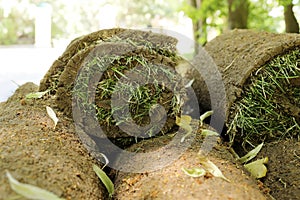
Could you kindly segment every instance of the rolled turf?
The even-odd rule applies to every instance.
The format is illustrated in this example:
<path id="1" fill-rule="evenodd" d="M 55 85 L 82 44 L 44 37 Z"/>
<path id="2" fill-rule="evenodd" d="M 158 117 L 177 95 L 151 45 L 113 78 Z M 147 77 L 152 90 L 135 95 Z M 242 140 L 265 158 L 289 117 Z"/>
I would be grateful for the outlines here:
<path id="1" fill-rule="evenodd" d="M 92 33 L 73 40 L 62 55 L 53 64 L 41 82 L 39 90 L 42 91 L 49 90 L 54 94 L 58 108 L 68 116 L 72 116 L 72 97 L 73 99 L 73 104 L 79 104 L 79 109 L 84 110 L 88 113 L 94 112 L 102 128 L 109 138 L 118 140 L 120 138 L 128 138 L 135 139 L 127 134 L 136 132 L 135 126 L 125 126 L 126 131 L 121 130 L 118 126 L 126 122 L 127 118 L 132 118 L 134 123 L 143 128 L 144 127 L 143 137 L 153 136 L 160 129 L 160 134 L 164 134 L 176 127 L 175 120 L 176 116 L 180 114 L 182 105 L 185 100 L 184 91 L 184 86 L 174 67 L 183 59 L 177 55 L 176 48 L 177 39 L 164 35 L 144 31 L 125 29 L 107 29 Z M 127 95 L 128 99 L 124 101 L 119 102 L 119 105 L 125 104 L 129 104 L 130 115 L 125 115 L 117 121 L 114 117 L 122 115 L 126 107 L 122 106 L 112 108 L 111 101 L 112 98 L 123 99 L 117 95 L 113 98 L 115 92 Z M 155 124 L 160 121 L 162 117 L 160 112 L 161 108 L 155 109 L 156 104 L 162 105 L 167 115 L 166 123 L 161 127 L 147 127 L 150 123 Z M 89 131 L 94 131 L 90 122 L 91 118 L 84 116 L 81 123 L 89 126 Z M 96 92 L 94 97 L 89 93 L 81 94 L 89 90 Z M 103 73 L 101 77 L 97 82 L 96 77 L 99 72 Z M 90 83 L 94 81 L 98 83 L 95 85 Z M 148 83 L 143 85 L 142 81 Z M 126 81 L 128 79 L 136 81 Z M 137 87 L 138 83 L 142 86 Z M 79 82 L 84 84 L 75 84 Z"/>
<path id="2" fill-rule="evenodd" d="M 263 141 L 270 141 L 279 140 L 283 138 L 300 138 L 300 92 L 300 34 L 277 34 L 265 32 L 258 32 L 251 30 L 235 30 L 224 34 L 214 39 L 205 46 L 205 50 L 212 56 L 222 76 L 224 85 L 226 90 L 226 101 L 221 108 L 225 110 L 225 115 L 227 131 L 227 135 L 232 143 L 250 149 L 257 145 Z M 197 90 L 204 88 L 203 81 L 196 81 L 193 87 Z M 210 109 L 209 101 L 201 103 L 205 110 Z M 206 90 L 199 95 L 205 96 L 209 96 Z"/>

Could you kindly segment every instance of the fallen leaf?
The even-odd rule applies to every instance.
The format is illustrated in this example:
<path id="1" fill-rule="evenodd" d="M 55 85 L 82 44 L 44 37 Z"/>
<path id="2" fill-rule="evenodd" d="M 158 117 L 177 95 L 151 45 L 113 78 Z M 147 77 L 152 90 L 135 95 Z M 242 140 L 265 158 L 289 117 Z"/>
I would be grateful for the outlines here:
<path id="1" fill-rule="evenodd" d="M 266 164 L 268 161 L 268 157 L 265 157 L 265 158 L 254 161 L 250 163 L 244 165 L 245 169 L 250 172 L 253 177 L 257 178 L 261 178 L 266 176 L 267 170 L 266 166 L 263 164 Z"/>
<path id="2" fill-rule="evenodd" d="M 181 127 L 188 132 L 181 138 L 181 142 L 184 142 L 185 138 L 191 134 L 192 134 L 192 127 L 190 125 L 192 119 L 191 116 L 187 115 L 182 115 L 181 117 L 177 117 L 176 115 L 176 124 Z"/>
<path id="3" fill-rule="evenodd" d="M 250 151 L 244 156 L 238 159 L 240 162 L 245 163 L 249 161 L 255 157 L 259 152 L 261 149 L 263 145 L 263 143 L 261 143 L 261 144 L 257 146 L 257 147 Z"/>
<path id="4" fill-rule="evenodd" d="M 198 177 L 203 176 L 207 173 L 206 172 L 203 168 L 193 167 L 195 168 L 189 168 L 191 169 L 185 168 L 183 166 L 182 171 L 189 176 L 194 177 Z"/>
<path id="5" fill-rule="evenodd" d="M 54 130 L 57 124 L 58 120 L 58 119 L 55 113 L 51 107 L 47 106 L 46 107 L 47 113 L 49 117 L 53 120 L 54 124 Z"/>
<path id="6" fill-rule="evenodd" d="M 182 124 L 190 124 L 192 119 L 191 116 L 187 115 L 183 115 L 180 117 L 176 116 L 176 124 L 180 126 Z"/>
<path id="7" fill-rule="evenodd" d="M 93 165 L 93 169 L 94 171 L 100 179 L 105 186 L 108 192 L 110 197 L 113 195 L 114 191 L 114 185 L 110 178 L 107 175 L 104 171 L 97 166 L 95 165 Z"/>
<path id="8" fill-rule="evenodd" d="M 205 119 L 213 114 L 213 111 L 208 111 L 206 112 L 200 116 L 200 122 L 199 120 L 200 124 L 200 128 L 201 127 L 203 126 L 203 122 Z"/>
<path id="9" fill-rule="evenodd" d="M 41 92 L 36 92 L 27 94 L 25 97 L 27 99 L 38 99 L 42 97 L 50 91 L 48 90 Z"/>
<path id="10" fill-rule="evenodd" d="M 200 156 L 200 162 L 204 169 L 209 172 L 215 177 L 218 177 L 223 179 L 229 182 L 230 182 L 230 180 L 226 178 L 218 167 L 206 157 L 201 155 Z"/>
<path id="11" fill-rule="evenodd" d="M 219 134 L 217 132 L 206 129 L 202 129 L 204 130 L 201 130 L 201 135 L 206 136 L 204 137 L 209 136 L 219 136 Z"/>
<path id="12" fill-rule="evenodd" d="M 29 199 L 38 200 L 63 200 L 63 198 L 60 198 L 54 194 L 50 192 L 35 186 L 28 184 L 21 183 L 15 179 L 12 176 L 7 170 L 6 175 L 8 177 L 9 183 L 12 189 L 13 190 L 20 195 Z"/>

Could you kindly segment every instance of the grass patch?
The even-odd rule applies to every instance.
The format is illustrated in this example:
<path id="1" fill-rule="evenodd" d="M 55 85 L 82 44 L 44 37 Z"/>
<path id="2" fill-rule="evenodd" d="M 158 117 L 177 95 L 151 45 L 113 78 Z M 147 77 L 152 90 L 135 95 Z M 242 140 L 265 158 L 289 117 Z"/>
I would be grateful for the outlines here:
<path id="1" fill-rule="evenodd" d="M 150 119 L 151 111 L 156 104 L 162 105 L 167 113 L 167 117 L 172 118 L 175 126 L 175 119 L 180 113 L 184 98 L 185 90 L 181 83 L 180 77 L 174 69 L 175 64 L 180 58 L 173 52 L 165 47 L 161 49 L 154 45 L 141 41 L 137 42 L 129 40 L 119 40 L 114 38 L 115 42 L 127 43 L 136 47 L 135 52 L 130 52 L 124 55 L 107 55 L 100 58 L 96 57 L 81 68 L 81 74 L 76 80 L 86 84 L 76 84 L 73 90 L 73 95 L 75 95 L 77 103 L 87 112 L 92 109 L 96 110 L 97 119 L 102 127 L 116 126 L 121 123 L 130 121 L 130 117 L 137 125 L 144 126 L 150 124 Z M 111 109 L 111 100 L 114 93 L 117 92 L 120 94 L 125 94 L 130 98 L 118 106 Z M 102 76 L 95 88 L 89 87 L 90 79 L 96 72 L 103 72 Z M 115 113 L 121 113 L 129 105 L 130 116 L 125 115 L 117 122 L 112 115 Z M 80 91 L 96 91 L 95 98 L 95 104 L 92 104 L 91 99 L 88 99 L 86 94 Z M 174 64 L 174 67 L 159 63 L 163 59 L 167 59 L 169 62 Z M 140 85 L 131 79 L 143 80 L 148 84 Z M 152 137 L 152 128 L 145 133 Z M 174 88 L 167 88 L 168 83 L 174 84 Z M 131 78 L 127 73 L 134 69 L 134 73 L 130 73 Z M 176 91 L 175 95 L 171 90 Z M 159 61 L 157 58 L 161 58 Z"/>
<path id="2" fill-rule="evenodd" d="M 288 52 L 284 55 L 277 56 L 271 61 L 257 70 L 258 71 L 252 73 L 245 86 L 241 95 L 242 98 L 239 99 L 234 103 L 233 108 L 236 112 L 235 116 L 231 116 L 231 121 L 228 132 L 231 142 L 242 143 L 243 147 L 249 145 L 253 147 L 266 140 L 269 141 L 279 140 L 285 138 L 295 138 L 300 139 L 300 63 L 300 50 L 296 49 Z"/>

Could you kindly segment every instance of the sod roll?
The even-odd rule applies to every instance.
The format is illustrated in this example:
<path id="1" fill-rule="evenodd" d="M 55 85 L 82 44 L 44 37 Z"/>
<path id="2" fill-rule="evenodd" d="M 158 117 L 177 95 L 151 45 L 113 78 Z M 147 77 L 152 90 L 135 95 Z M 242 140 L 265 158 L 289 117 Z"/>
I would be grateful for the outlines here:
<path id="1" fill-rule="evenodd" d="M 185 100 L 184 90 L 184 86 L 179 76 L 175 71 L 175 67 L 183 59 L 177 55 L 176 49 L 177 39 L 164 35 L 145 31 L 125 29 L 107 29 L 92 33 L 78 38 L 72 41 L 62 55 L 53 64 L 41 82 L 39 90 L 42 91 L 49 90 L 54 94 L 58 108 L 68 116 L 72 116 L 72 103 L 78 105 L 78 113 L 83 111 L 87 112 L 86 116 L 81 116 L 82 124 L 89 125 L 89 132 L 95 132 L 98 126 L 89 122 L 94 120 L 89 116 L 93 111 L 102 128 L 109 138 L 117 139 L 120 138 L 128 138 L 135 139 L 127 133 L 138 134 L 137 125 L 143 133 L 142 137 L 150 137 L 155 134 L 160 130 L 160 134 L 165 134 L 176 126 L 175 121 L 176 116 L 180 114 L 182 105 Z M 164 111 L 167 116 L 163 125 L 152 126 L 151 124 L 159 124 L 163 117 Z M 123 114 L 128 108 L 130 115 Z M 113 108 L 112 103 L 117 104 Z M 130 104 L 127 107 L 122 104 Z M 130 126 L 135 123 L 137 126 Z M 120 125 L 124 128 L 120 129 Z"/>
<path id="2" fill-rule="evenodd" d="M 211 55 L 219 69 L 222 76 L 226 92 L 226 102 L 224 104 L 227 133 L 231 142 L 241 145 L 247 146 L 247 144 L 256 145 L 263 141 L 269 141 L 278 140 L 286 137 L 299 138 L 300 134 L 300 63 L 300 34 L 277 34 L 265 32 L 258 32 L 251 30 L 233 30 L 214 39 L 205 46 L 205 50 Z M 194 84 L 195 89 L 201 88 L 203 84 L 198 82 L 198 85 Z M 202 102 L 207 109 L 209 109 L 209 102 Z M 202 93 L 201 96 L 208 96 L 208 93 Z"/>
<path id="3" fill-rule="evenodd" d="M 204 165 L 201 162 L 201 154 L 199 154 L 199 149 L 205 138 L 201 135 L 202 129 L 198 129 L 195 125 L 199 121 L 193 120 L 192 124 L 195 136 L 194 140 L 190 147 L 177 159 L 172 162 L 168 165 L 164 166 L 164 161 L 159 162 L 162 166 L 156 170 L 143 173 L 129 173 L 124 170 L 118 171 L 114 181 L 116 190 L 115 199 L 121 200 L 142 199 L 184 199 L 193 200 L 206 199 L 210 200 L 214 199 L 258 199 L 262 200 L 269 199 L 258 188 L 254 180 L 247 175 L 249 174 L 244 172 L 242 167 L 238 164 L 225 146 L 218 142 L 214 144 L 214 148 L 204 157 L 220 169 L 222 173 L 227 179 L 227 181 L 219 177 L 216 177 L 209 173 L 205 175 L 196 177 L 192 177 L 186 174 L 182 169 L 204 169 Z M 171 140 L 170 136 L 166 135 L 158 138 L 152 138 L 133 145 L 127 150 L 140 153 L 152 152 L 165 146 Z M 130 160 L 124 163 L 123 168 L 133 163 L 144 163 L 135 167 L 139 168 L 145 166 L 153 165 L 161 157 L 147 157 L 135 156 Z M 173 147 L 171 150 L 172 154 L 179 154 Z M 169 150 L 165 150 L 167 155 Z"/>

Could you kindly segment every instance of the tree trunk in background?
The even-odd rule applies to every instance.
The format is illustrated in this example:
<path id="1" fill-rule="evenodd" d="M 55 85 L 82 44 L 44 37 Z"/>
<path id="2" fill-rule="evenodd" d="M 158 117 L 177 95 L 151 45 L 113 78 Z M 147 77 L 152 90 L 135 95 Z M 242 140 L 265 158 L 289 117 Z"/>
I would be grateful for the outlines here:
<path id="1" fill-rule="evenodd" d="M 206 22 L 206 18 L 203 18 L 199 19 L 192 19 L 193 21 L 193 29 L 195 45 L 195 54 L 199 53 L 198 52 L 198 47 L 200 44 L 204 44 L 207 40 Z M 200 10 L 201 5 L 204 0 L 189 0 L 190 5 L 198 10 Z"/>
<path id="2" fill-rule="evenodd" d="M 245 29 L 247 28 L 248 20 L 249 8 L 249 4 L 248 0 L 227 0 L 228 4 L 228 26 L 229 30 L 231 30 L 237 28 L 241 29 Z"/>
<path id="3" fill-rule="evenodd" d="M 291 4 L 284 6 L 284 14 L 285 24 L 285 28 L 287 33 L 299 33 L 299 25 L 293 11 L 293 5 L 291 2 Z"/>

